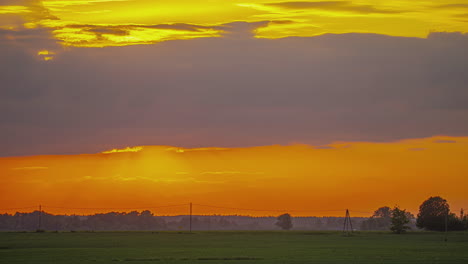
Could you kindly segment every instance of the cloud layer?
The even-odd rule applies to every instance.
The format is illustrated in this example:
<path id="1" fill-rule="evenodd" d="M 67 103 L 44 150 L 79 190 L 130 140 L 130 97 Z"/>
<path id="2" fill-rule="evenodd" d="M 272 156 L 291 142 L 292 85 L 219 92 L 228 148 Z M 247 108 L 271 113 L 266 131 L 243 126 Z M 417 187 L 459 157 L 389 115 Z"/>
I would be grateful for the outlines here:
<path id="1" fill-rule="evenodd" d="M 446 0 L 443 5 L 435 1 L 409 0 L 383 3 L 371 0 L 331 1 L 292 1 L 274 2 L 263 0 L 254 0 L 246 2 L 235 0 L 217 1 L 205 6 L 194 0 L 164 0 L 160 1 L 144 0 L 73 0 L 69 1 L 55 0 L 0 0 L 0 29 L 10 31 L 12 39 L 18 31 L 25 33 L 31 29 L 42 28 L 50 32 L 50 37 L 62 46 L 85 47 L 95 47 L 145 45 L 171 40 L 217 37 L 223 36 L 225 26 L 237 22 L 256 23 L 269 22 L 255 30 L 254 35 L 259 38 L 279 38 L 295 36 L 314 36 L 329 33 L 337 34 L 354 32 L 383 34 L 394 36 L 417 37 L 425 38 L 431 31 L 468 32 L 468 23 L 464 17 L 468 11 L 466 0 Z"/>
<path id="2" fill-rule="evenodd" d="M 405 11 L 382 9 L 376 8 L 375 6 L 369 5 L 365 5 L 355 4 L 351 1 L 319 1 L 317 2 L 303 1 L 301 2 L 286 2 L 266 3 L 265 6 L 270 6 L 288 9 L 302 10 L 305 9 L 312 9 L 334 11 L 342 11 L 354 13 L 365 14 L 378 13 L 385 14 L 389 14 L 402 13 Z"/>
<path id="3" fill-rule="evenodd" d="M 39 60 L 27 49 L 3 35 L 0 41 L 0 140 L 1 156 L 42 154 L 97 152 L 107 149 L 138 145 L 172 145 L 192 147 L 213 146 L 224 147 L 300 143 L 323 144 L 339 140 L 387 141 L 396 139 L 422 137 L 441 134 L 464 135 L 468 134 L 468 77 L 465 72 L 468 67 L 468 36 L 460 33 L 433 33 L 426 39 L 393 37 L 369 34 L 328 35 L 306 38 L 289 38 L 274 40 L 251 38 L 253 27 L 246 23 L 235 23 L 225 29 L 233 33 L 223 38 L 210 38 L 164 42 L 157 45 L 96 49 L 70 49 L 59 52 L 55 60 L 46 62 Z M 55 42 L 44 38 L 43 46 L 55 46 Z M 23 42 L 29 44 L 28 37 Z"/>

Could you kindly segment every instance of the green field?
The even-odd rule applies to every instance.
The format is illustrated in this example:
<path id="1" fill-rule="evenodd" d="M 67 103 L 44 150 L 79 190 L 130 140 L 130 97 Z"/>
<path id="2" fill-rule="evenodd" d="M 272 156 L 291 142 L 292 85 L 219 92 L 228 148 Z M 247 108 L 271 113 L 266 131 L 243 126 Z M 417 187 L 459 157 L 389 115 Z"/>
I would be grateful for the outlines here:
<path id="1" fill-rule="evenodd" d="M 357 232 L 348 238 L 337 232 L 236 232 L 196 232 L 192 234 L 175 232 L 164 232 L 154 233 L 150 232 L 42 233 L 0 233 L 0 263 L 114 263 L 118 262 L 173 263 L 254 263 L 258 264 L 291 263 L 422 263 L 468 263 L 468 233 L 450 233 L 446 242 L 444 242 L 444 233 L 418 232 L 401 235 L 373 232 Z"/>

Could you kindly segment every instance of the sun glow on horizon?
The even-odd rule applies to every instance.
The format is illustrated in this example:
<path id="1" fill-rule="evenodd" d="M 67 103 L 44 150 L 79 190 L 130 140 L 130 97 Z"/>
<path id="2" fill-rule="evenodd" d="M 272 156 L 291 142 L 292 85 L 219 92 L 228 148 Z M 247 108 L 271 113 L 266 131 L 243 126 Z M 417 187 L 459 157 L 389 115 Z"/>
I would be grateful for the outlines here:
<path id="1" fill-rule="evenodd" d="M 388 143 L 358 142 L 341 142 L 318 148 L 310 145 L 270 146 L 243 148 L 186 148 L 163 146 L 130 147 L 102 152 L 97 154 L 0 158 L 1 188 L 2 197 L 0 208 L 22 207 L 31 204 L 42 204 L 67 207 L 129 208 L 144 204 L 180 204 L 192 201 L 196 203 L 232 207 L 265 209 L 284 208 L 292 210 L 313 211 L 341 208 L 351 208 L 371 211 L 381 206 L 397 204 L 415 212 L 421 201 L 431 195 L 441 195 L 449 199 L 455 210 L 468 202 L 466 191 L 468 165 L 465 160 L 468 147 L 468 137 L 439 137 L 406 140 Z M 239 212 L 227 209 L 199 208 L 198 213 L 209 214 L 215 213 L 230 214 Z M 72 210 L 54 210 L 59 213 L 77 213 Z M 254 215 L 264 215 L 266 212 L 245 212 Z M 181 211 L 163 211 L 169 214 L 177 214 Z M 423 181 L 425 188 L 419 188 Z"/>

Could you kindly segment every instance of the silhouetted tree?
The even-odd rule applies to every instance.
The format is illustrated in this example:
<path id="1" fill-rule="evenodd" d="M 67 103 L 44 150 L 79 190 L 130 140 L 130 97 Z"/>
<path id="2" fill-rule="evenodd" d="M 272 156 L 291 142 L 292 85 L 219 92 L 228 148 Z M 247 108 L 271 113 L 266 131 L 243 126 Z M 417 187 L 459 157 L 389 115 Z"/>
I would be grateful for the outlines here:
<path id="1" fill-rule="evenodd" d="M 292 227 L 292 223 L 290 214 L 286 213 L 287 214 L 280 215 L 277 219 L 276 225 L 280 227 L 284 230 L 290 230 Z"/>
<path id="2" fill-rule="evenodd" d="M 462 230 L 466 229 L 466 225 L 464 224 L 463 219 L 458 219 L 454 213 L 450 213 L 450 208 L 448 202 L 444 199 L 438 196 L 434 197 L 431 197 L 422 203 L 418 214 L 417 223 L 417 227 L 427 229 L 425 230 L 440 231 L 444 231 L 447 225 L 447 230 Z"/>
<path id="3" fill-rule="evenodd" d="M 390 229 L 393 233 L 400 234 L 405 233 L 405 231 L 411 228 L 407 225 L 410 221 L 407 214 L 406 210 L 402 210 L 397 207 L 396 207 L 392 210 L 391 221 L 391 225 Z"/>
<path id="4" fill-rule="evenodd" d="M 149 211 L 141 212 L 111 212 L 85 216 L 81 215 L 53 215 L 42 211 L 42 229 L 49 231 L 127 231 L 133 230 L 144 231 L 177 230 L 185 230 L 188 226 L 188 216 L 158 216 Z M 278 221 L 277 217 L 268 217 L 230 216 L 211 215 L 209 216 L 193 216 L 193 226 L 194 230 L 270 230 Z M 38 211 L 28 213 L 0 214 L 0 231 L 36 231 L 38 224 Z M 294 219 L 294 228 L 302 230 L 342 230 L 344 217 L 299 217 Z M 359 224 L 366 219 L 361 217 L 353 217 L 353 223 Z"/>
<path id="5" fill-rule="evenodd" d="M 414 215 L 410 212 L 406 211 L 406 216 L 410 221 L 416 219 Z"/>
<path id="6" fill-rule="evenodd" d="M 377 209 L 371 217 L 361 223 L 361 230 L 387 230 L 389 229 L 391 224 L 392 210 L 390 207 L 386 206 Z"/>
<path id="7" fill-rule="evenodd" d="M 450 211 L 449 206 L 446 200 L 441 197 L 437 196 L 435 197 L 431 197 L 425 201 L 420 205 L 417 221 L 417 227 L 422 228 L 429 230 L 441 231 L 445 230 L 445 222 L 448 215 Z"/>
<path id="8" fill-rule="evenodd" d="M 390 207 L 386 206 L 379 208 L 374 212 L 373 217 L 376 218 L 390 219 L 392 216 L 392 209 Z"/>
<path id="9" fill-rule="evenodd" d="M 465 230 L 468 229 L 468 219 L 467 215 L 464 214 L 464 212 L 463 207 L 460 211 L 460 216 L 459 218 L 463 225 Z"/>

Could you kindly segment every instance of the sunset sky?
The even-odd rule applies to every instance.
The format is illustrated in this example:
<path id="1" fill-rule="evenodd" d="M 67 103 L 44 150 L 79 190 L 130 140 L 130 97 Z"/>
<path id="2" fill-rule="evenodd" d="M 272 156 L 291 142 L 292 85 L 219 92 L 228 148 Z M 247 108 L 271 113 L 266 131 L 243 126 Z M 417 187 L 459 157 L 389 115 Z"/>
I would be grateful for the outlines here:
<path id="1" fill-rule="evenodd" d="M 185 0 L 0 0 L 0 208 L 2 212 L 15 212 L 17 208 L 44 205 L 46 211 L 58 213 L 92 213 L 113 208 L 153 207 L 194 203 L 221 207 L 288 210 L 297 215 L 340 215 L 346 207 L 363 216 L 381 206 L 400 206 L 415 212 L 422 201 L 432 195 L 440 195 L 447 199 L 455 212 L 468 207 L 468 20 L 468 0 L 357 0 L 347 1 Z M 247 211 L 197 206 L 197 213 L 274 215 L 278 212 Z M 186 213 L 186 205 L 180 207 L 153 209 L 163 214 Z"/>

